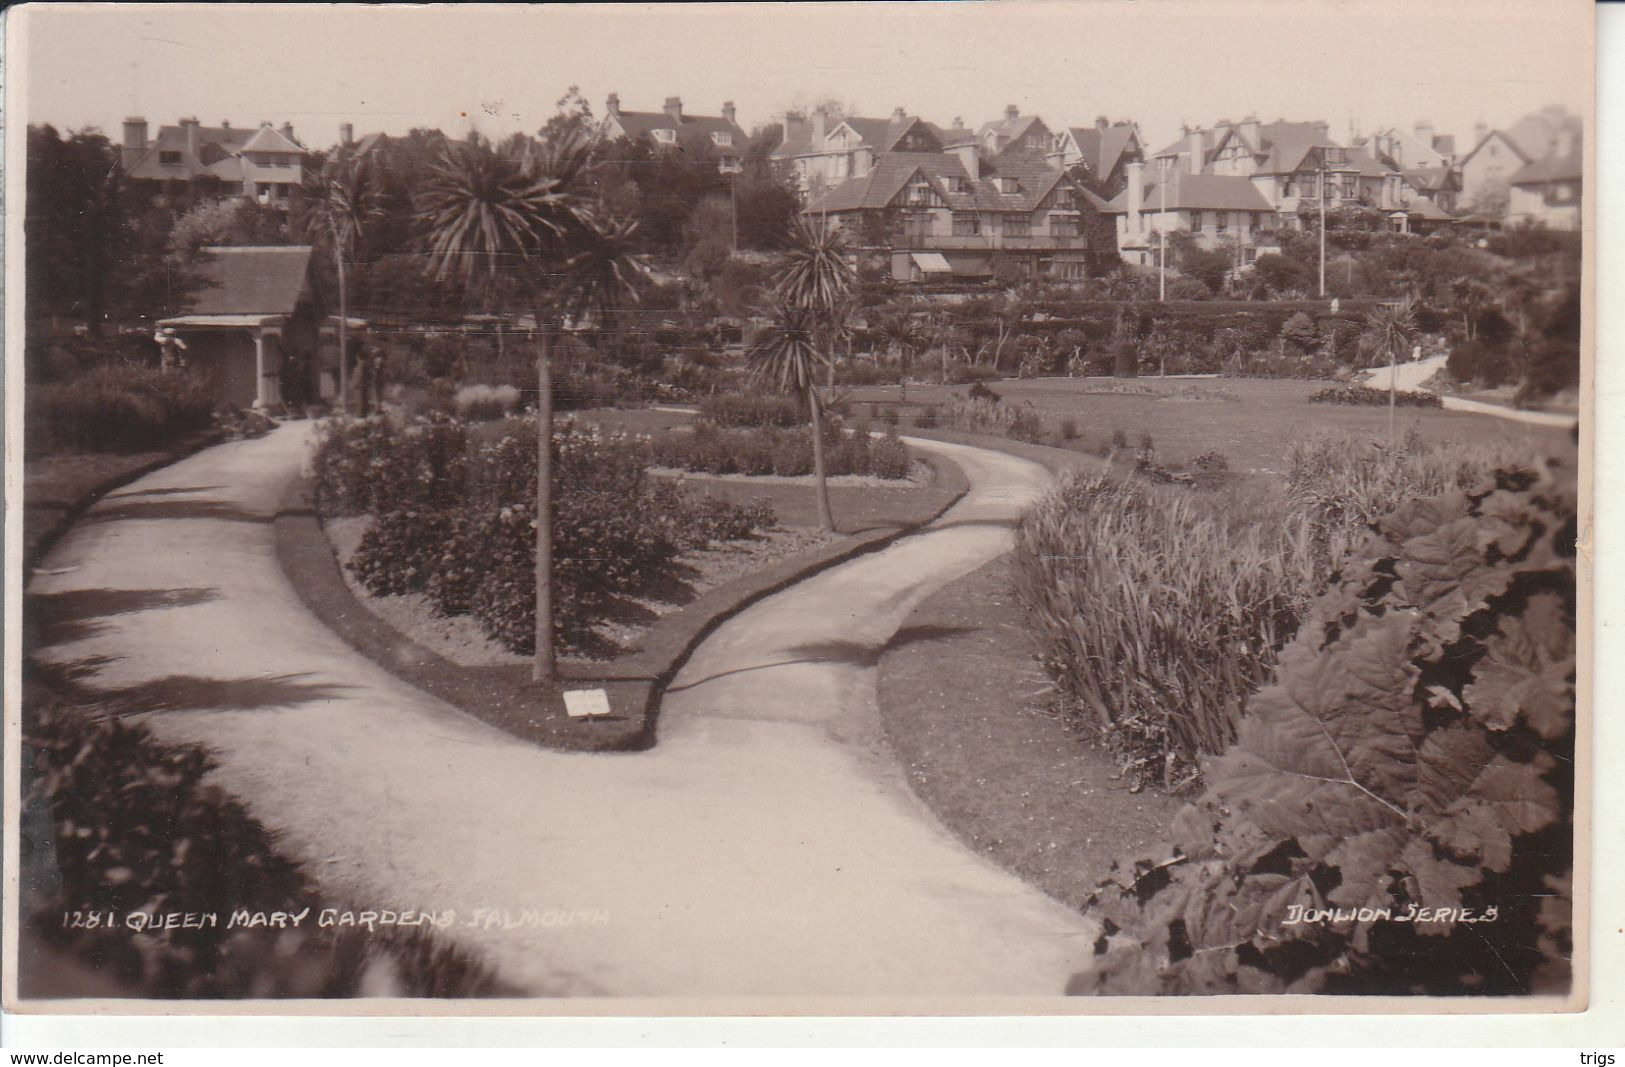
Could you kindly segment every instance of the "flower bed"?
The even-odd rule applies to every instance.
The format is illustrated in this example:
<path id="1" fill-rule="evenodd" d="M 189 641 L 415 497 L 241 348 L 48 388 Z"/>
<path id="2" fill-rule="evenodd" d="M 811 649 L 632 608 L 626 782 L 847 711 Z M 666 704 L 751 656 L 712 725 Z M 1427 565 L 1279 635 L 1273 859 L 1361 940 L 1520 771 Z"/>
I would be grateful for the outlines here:
<path id="1" fill-rule="evenodd" d="M 533 652 L 536 485 L 537 475 L 534 421 L 514 419 L 507 432 L 481 443 L 471 441 L 466 424 L 443 415 L 402 423 L 386 418 L 330 426 L 316 454 L 316 504 L 324 517 L 365 513 L 374 518 L 350 564 L 363 585 L 376 594 L 423 593 L 443 615 L 471 615 L 486 633 L 516 653 Z M 692 498 L 673 485 L 644 476 L 644 446 L 624 437 L 581 431 L 567 424 L 553 439 L 555 634 L 565 651 L 593 648 L 596 628 L 624 598 L 640 596 L 669 577 L 675 560 L 685 550 L 746 538 L 774 523 L 770 508 Z"/>
<path id="2" fill-rule="evenodd" d="M 1356 406 L 1388 406 L 1391 401 L 1391 393 L 1387 390 L 1361 385 L 1338 385 L 1321 390 L 1310 396 L 1309 402 Z M 1397 406 L 1429 408 L 1443 408 L 1443 399 L 1434 393 L 1402 390 L 1392 393 L 1392 401 Z"/>

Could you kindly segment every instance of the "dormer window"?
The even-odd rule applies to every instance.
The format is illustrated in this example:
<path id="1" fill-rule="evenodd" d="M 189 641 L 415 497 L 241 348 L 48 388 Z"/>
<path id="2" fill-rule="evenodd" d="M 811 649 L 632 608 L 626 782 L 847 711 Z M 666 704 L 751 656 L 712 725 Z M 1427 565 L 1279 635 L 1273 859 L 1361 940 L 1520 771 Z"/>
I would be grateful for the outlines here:
<path id="1" fill-rule="evenodd" d="M 159 154 L 159 162 L 163 165 L 179 165 L 182 160 L 182 153 L 178 151 L 161 150 Z"/>
<path id="2" fill-rule="evenodd" d="M 1013 178 L 998 178 L 998 189 L 1000 193 L 1011 194 L 1019 192 L 1019 184 L 1017 180 Z"/>
<path id="3" fill-rule="evenodd" d="M 720 146 L 731 146 L 733 141 L 731 132 L 721 131 L 713 132 L 713 137 L 714 143 Z"/>
<path id="4" fill-rule="evenodd" d="M 668 128 L 657 128 L 653 130 L 653 134 L 656 140 L 664 144 L 676 144 L 676 130 Z"/>

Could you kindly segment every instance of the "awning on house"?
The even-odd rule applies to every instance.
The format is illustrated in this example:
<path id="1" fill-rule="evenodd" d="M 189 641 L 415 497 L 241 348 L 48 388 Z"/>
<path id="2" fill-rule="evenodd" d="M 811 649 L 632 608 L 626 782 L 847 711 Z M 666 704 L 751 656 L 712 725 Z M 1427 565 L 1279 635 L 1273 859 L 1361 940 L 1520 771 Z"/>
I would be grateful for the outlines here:
<path id="1" fill-rule="evenodd" d="M 911 258 L 923 273 L 930 274 L 953 274 L 953 269 L 941 253 L 933 252 L 910 252 Z"/>
<path id="2" fill-rule="evenodd" d="M 983 278 L 992 276 L 993 272 L 991 260 L 988 256 L 972 255 L 968 256 L 956 256 L 951 262 L 950 270 L 957 276 Z"/>
<path id="3" fill-rule="evenodd" d="M 202 314 L 182 316 L 160 320 L 157 325 L 161 327 L 192 328 L 240 328 L 281 326 L 287 317 L 279 314 Z"/>

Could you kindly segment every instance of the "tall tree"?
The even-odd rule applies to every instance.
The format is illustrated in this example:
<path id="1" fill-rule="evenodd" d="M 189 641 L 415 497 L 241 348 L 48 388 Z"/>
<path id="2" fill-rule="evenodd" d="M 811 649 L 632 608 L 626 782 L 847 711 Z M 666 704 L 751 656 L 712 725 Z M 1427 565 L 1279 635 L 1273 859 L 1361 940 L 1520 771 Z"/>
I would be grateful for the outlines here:
<path id="1" fill-rule="evenodd" d="M 447 146 L 431 173 L 418 205 L 426 236 L 427 270 L 439 280 L 457 280 L 491 300 L 500 285 L 539 303 L 537 361 L 538 395 L 538 449 L 535 655 L 531 677 L 538 682 L 551 682 L 555 675 L 552 616 L 552 443 L 551 344 L 563 317 L 606 317 L 621 299 L 632 299 L 645 266 L 633 250 L 635 226 L 599 216 L 590 194 L 589 168 L 593 144 L 585 135 L 556 136 L 541 144 L 513 140 L 501 151 L 477 135 Z"/>
<path id="2" fill-rule="evenodd" d="M 29 126 L 27 133 L 27 213 L 25 229 L 29 269 L 28 316 L 67 313 L 82 317 L 91 333 L 99 333 L 110 300 L 121 279 L 116 267 L 127 233 L 129 219 L 126 192 L 116 149 L 100 134 L 88 129 L 63 138 L 53 126 Z"/>
<path id="3" fill-rule="evenodd" d="M 330 251 L 336 268 L 339 299 L 338 342 L 339 364 L 339 408 L 345 414 L 349 409 L 348 372 L 349 359 L 347 267 L 368 222 L 383 213 L 372 168 L 368 162 L 341 148 L 323 162 L 319 169 L 307 172 L 305 180 L 305 204 L 303 220 L 307 232 Z"/>

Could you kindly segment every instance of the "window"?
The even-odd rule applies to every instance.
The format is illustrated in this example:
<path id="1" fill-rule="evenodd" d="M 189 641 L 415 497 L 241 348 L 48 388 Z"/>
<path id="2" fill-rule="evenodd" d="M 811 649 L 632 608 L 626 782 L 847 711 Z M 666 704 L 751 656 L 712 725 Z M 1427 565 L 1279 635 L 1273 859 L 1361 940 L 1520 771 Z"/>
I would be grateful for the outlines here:
<path id="1" fill-rule="evenodd" d="M 742 172 L 742 163 L 738 158 L 730 157 L 724 157 L 719 164 L 719 169 L 721 173 L 730 174 L 737 174 Z"/>
<path id="2" fill-rule="evenodd" d="M 658 128 L 653 131 L 654 138 L 661 143 L 670 144 L 676 144 L 676 130 L 668 128 Z"/>
<path id="3" fill-rule="evenodd" d="M 159 162 L 163 165 L 179 165 L 182 160 L 182 153 L 178 151 L 172 151 L 164 150 L 159 152 Z"/>
<path id="4" fill-rule="evenodd" d="M 1201 231 L 1204 227 L 1204 212 L 1198 210 L 1190 212 L 1191 228 L 1194 231 Z"/>
<path id="5" fill-rule="evenodd" d="M 1019 191 L 1019 184 L 1017 180 L 1013 178 L 998 178 L 998 189 L 1000 193 L 1011 194 Z"/>
<path id="6" fill-rule="evenodd" d="M 1226 211 L 1220 211 L 1216 213 L 1216 226 L 1217 232 L 1224 233 L 1228 231 L 1230 220 L 1230 212 Z"/>
<path id="7" fill-rule="evenodd" d="M 953 236 L 969 236 L 980 235 L 980 221 L 979 216 L 972 212 L 954 212 L 953 217 Z"/>
<path id="8" fill-rule="evenodd" d="M 1081 220 L 1078 216 L 1051 214 L 1050 219 L 1051 235 L 1058 237 L 1074 237 L 1081 236 L 1082 231 Z"/>
<path id="9" fill-rule="evenodd" d="M 1069 187 L 1062 187 L 1056 190 L 1053 206 L 1058 209 L 1071 210 L 1076 208 L 1075 191 Z"/>
<path id="10" fill-rule="evenodd" d="M 271 196 L 271 187 L 270 183 L 261 182 L 256 184 L 256 194 L 259 201 L 263 203 L 268 201 Z"/>
<path id="11" fill-rule="evenodd" d="M 721 131 L 713 132 L 713 137 L 714 143 L 720 146 L 731 146 L 733 141 L 731 132 Z"/>
<path id="12" fill-rule="evenodd" d="M 1023 214 L 1008 214 L 1003 217 L 1003 229 L 1006 236 L 1019 237 L 1026 237 L 1031 236 L 1031 216 Z"/>

